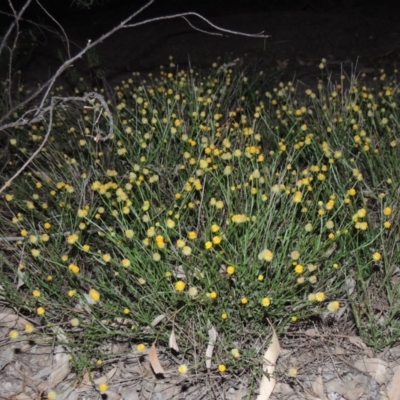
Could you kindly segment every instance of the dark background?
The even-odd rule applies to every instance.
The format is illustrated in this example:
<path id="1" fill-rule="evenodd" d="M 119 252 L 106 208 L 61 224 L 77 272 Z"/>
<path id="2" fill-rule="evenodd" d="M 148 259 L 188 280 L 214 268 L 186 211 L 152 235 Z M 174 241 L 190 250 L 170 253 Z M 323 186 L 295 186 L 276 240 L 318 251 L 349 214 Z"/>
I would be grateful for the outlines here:
<path id="1" fill-rule="evenodd" d="M 224 60 L 239 58 L 242 64 L 255 63 L 259 69 L 265 69 L 291 77 L 295 75 L 306 82 L 319 73 L 317 67 L 322 57 L 327 58 L 329 69 L 338 72 L 344 67 L 350 69 L 357 67 L 359 71 L 372 71 L 377 68 L 396 65 L 400 59 L 400 1 L 394 0 L 373 1 L 351 0 L 215 0 L 211 1 L 177 0 L 157 1 L 132 21 L 190 11 L 198 12 L 219 26 L 229 29 L 254 34 L 262 31 L 272 36 L 265 40 L 232 35 L 218 36 L 205 35 L 193 29 L 181 19 L 158 22 L 136 28 L 122 30 L 100 44 L 90 61 L 84 58 L 74 65 L 78 73 L 93 84 L 105 79 L 113 83 L 137 70 L 144 73 L 158 71 L 160 64 L 169 64 L 168 56 L 173 56 L 175 63 L 184 68 L 190 65 L 206 67 L 220 57 Z M 63 27 L 69 38 L 71 53 L 74 54 L 84 47 L 88 40 L 95 40 L 143 5 L 144 1 L 128 0 L 102 0 L 90 9 L 79 8 L 72 0 L 44 0 L 40 2 Z M 23 34 L 20 39 L 19 49 L 25 51 L 35 41 L 35 46 L 30 48 L 18 67 L 22 72 L 23 81 L 32 85 L 47 80 L 67 56 L 65 43 L 59 38 L 26 22 L 21 22 L 20 27 Z M 34 1 L 24 17 L 57 29 L 56 25 Z M 3 14 L 0 18 L 1 30 L 5 31 L 12 20 Z M 191 22 L 201 29 L 214 30 L 195 18 L 190 18 Z M 1 11 L 9 12 L 8 1 L 0 0 Z M 73 77 L 67 76 L 63 84 L 72 86 L 76 84 Z M 13 4 L 17 10 L 24 1 L 14 0 Z"/>

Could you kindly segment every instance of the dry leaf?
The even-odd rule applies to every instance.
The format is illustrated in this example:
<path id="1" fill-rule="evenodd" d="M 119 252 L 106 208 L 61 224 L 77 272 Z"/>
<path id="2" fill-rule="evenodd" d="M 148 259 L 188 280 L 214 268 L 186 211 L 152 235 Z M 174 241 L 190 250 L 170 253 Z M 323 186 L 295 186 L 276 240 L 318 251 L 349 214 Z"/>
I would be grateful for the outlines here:
<path id="1" fill-rule="evenodd" d="M 18 289 L 25 284 L 24 281 L 25 272 L 22 270 L 18 268 L 17 271 L 18 278 L 17 289 Z"/>
<path id="2" fill-rule="evenodd" d="M 11 347 L 6 347 L 2 353 L 0 355 L 0 371 L 13 360 L 14 353 L 14 349 Z"/>
<path id="3" fill-rule="evenodd" d="M 11 398 L 14 400 L 32 400 L 32 397 L 29 396 L 23 393 L 21 393 Z"/>
<path id="4" fill-rule="evenodd" d="M 272 375 L 275 370 L 275 365 L 281 351 L 280 345 L 275 330 L 271 325 L 272 333 L 272 340 L 267 350 L 264 355 L 263 370 L 263 375 L 260 386 L 260 393 L 257 397 L 257 400 L 268 400 L 275 386 L 276 380 Z"/>
<path id="5" fill-rule="evenodd" d="M 337 243 L 335 241 L 330 248 L 325 252 L 324 257 L 325 258 L 329 258 L 335 251 L 337 247 Z"/>
<path id="6" fill-rule="evenodd" d="M 364 358 L 355 362 L 355 367 L 360 370 L 366 372 L 380 385 L 386 381 L 388 374 L 387 370 L 388 366 L 386 362 L 382 360 L 377 358 L 373 358 L 363 357 Z"/>
<path id="7" fill-rule="evenodd" d="M 103 383 L 107 383 L 112 379 L 115 374 L 117 370 L 117 367 L 114 367 L 104 375 L 98 378 L 93 381 L 96 385 L 99 385 Z"/>
<path id="8" fill-rule="evenodd" d="M 73 388 L 73 383 L 72 383 L 68 386 L 65 385 L 57 390 L 57 395 L 56 399 L 59 400 L 78 400 L 78 394 L 74 387 Z"/>
<path id="9" fill-rule="evenodd" d="M 155 327 L 157 325 L 166 317 L 166 314 L 162 314 L 158 316 L 152 321 L 151 326 Z"/>
<path id="10" fill-rule="evenodd" d="M 391 382 L 388 386 L 388 390 L 387 392 L 388 396 L 388 400 L 400 400 L 400 366 L 399 366 L 394 369 L 394 374 Z"/>
<path id="11" fill-rule="evenodd" d="M 321 336 L 315 329 L 311 328 L 309 329 L 308 329 L 304 332 L 307 336 L 312 337 L 319 337 Z"/>
<path id="12" fill-rule="evenodd" d="M 39 390 L 44 390 L 55 387 L 61 382 L 68 376 L 70 372 L 69 359 L 69 354 L 65 351 L 63 346 L 59 345 L 54 350 L 54 363 L 52 367 L 52 371 L 49 376 L 48 382 L 43 382 L 38 385 Z"/>
<path id="13" fill-rule="evenodd" d="M 164 374 L 165 372 L 162 367 L 160 363 L 157 355 L 157 351 L 154 342 L 150 349 L 148 354 L 150 363 L 155 374 Z"/>
<path id="14" fill-rule="evenodd" d="M 28 321 L 14 314 L 10 314 L 0 313 L 0 327 L 5 327 L 15 329 L 21 329 L 25 327 L 28 323 Z"/>
<path id="15" fill-rule="evenodd" d="M 347 336 L 348 340 L 354 345 L 362 349 L 363 349 L 365 354 L 372 358 L 373 357 L 373 353 L 371 349 L 368 348 L 368 347 L 363 341 L 360 337 L 356 336 Z"/>
<path id="16" fill-rule="evenodd" d="M 325 395 L 324 388 L 323 380 L 321 375 L 319 375 L 312 385 L 312 388 L 316 396 L 321 400 L 328 400 L 327 396 Z"/>
<path id="17" fill-rule="evenodd" d="M 209 342 L 206 351 L 206 365 L 207 369 L 210 369 L 211 367 L 212 358 L 214 346 L 218 336 L 217 332 L 213 326 L 212 325 L 208 331 L 209 338 Z M 209 320 L 207 324 L 210 324 Z"/>
<path id="18" fill-rule="evenodd" d="M 179 348 L 176 341 L 176 337 L 175 335 L 174 328 L 173 326 L 170 337 L 169 338 L 169 347 L 177 352 L 179 352 Z"/>
<path id="19" fill-rule="evenodd" d="M 340 379 L 335 379 L 326 382 L 326 386 L 328 393 L 335 392 L 341 395 L 347 400 L 357 400 L 361 398 L 365 391 L 365 382 L 361 380 L 344 381 Z"/>

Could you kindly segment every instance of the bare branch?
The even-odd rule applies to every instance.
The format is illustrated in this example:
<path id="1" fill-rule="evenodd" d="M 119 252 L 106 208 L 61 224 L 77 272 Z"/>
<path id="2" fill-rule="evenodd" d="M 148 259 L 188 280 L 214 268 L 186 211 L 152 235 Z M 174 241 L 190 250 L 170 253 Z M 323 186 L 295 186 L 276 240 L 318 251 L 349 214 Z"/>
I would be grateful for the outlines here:
<path id="1" fill-rule="evenodd" d="M 267 38 L 272 36 L 270 35 L 265 35 L 261 32 L 257 34 L 249 34 L 237 31 L 229 30 L 218 26 L 209 21 L 208 19 L 197 13 L 193 12 L 186 12 L 184 13 L 176 14 L 168 16 L 157 17 L 133 24 L 123 26 L 123 28 L 131 28 L 136 27 L 150 23 L 166 20 L 178 18 L 182 18 L 186 19 L 185 17 L 191 16 L 195 16 L 203 20 L 209 25 L 219 31 L 236 35 L 249 37 L 256 38 Z M 204 31 L 205 34 L 210 32 Z"/>
<path id="2" fill-rule="evenodd" d="M 69 44 L 69 40 L 67 35 L 61 24 L 45 9 L 42 5 L 39 0 L 36 0 L 36 2 L 41 8 L 49 17 L 60 29 L 62 32 L 64 36 L 67 48 L 67 53 L 69 58 L 71 58 L 70 48 Z"/>
<path id="3" fill-rule="evenodd" d="M 204 17 L 197 13 L 193 12 L 188 12 L 154 18 L 152 18 L 132 24 L 128 23 L 152 4 L 155 0 L 150 0 L 146 4 L 136 11 L 114 28 L 104 34 L 94 41 L 89 40 L 86 46 L 75 55 L 64 62 L 47 82 L 30 96 L 16 106 L 12 107 L 5 115 L 0 118 L 0 130 L 9 129 L 18 126 L 22 126 L 44 120 L 48 113 L 49 115 L 48 129 L 42 142 L 38 148 L 24 164 L 4 185 L 0 190 L 0 194 L 10 185 L 13 180 L 21 174 L 43 148 L 49 137 L 53 121 L 53 115 L 55 107 L 60 104 L 70 101 L 87 101 L 94 98 L 99 101 L 103 108 L 107 110 L 109 127 L 109 133 L 103 137 L 98 136 L 94 139 L 104 141 L 108 139 L 112 136 L 114 127 L 113 117 L 104 98 L 98 93 L 92 92 L 82 97 L 51 97 L 50 106 L 45 107 L 45 103 L 56 80 L 66 69 L 72 66 L 74 62 L 80 58 L 92 48 L 114 34 L 117 31 L 124 28 L 132 28 L 159 21 L 179 18 L 183 18 L 192 28 L 204 33 L 214 35 L 222 35 L 217 32 L 210 32 L 202 30 L 194 26 L 188 21 L 187 17 L 192 16 L 199 18 L 216 30 L 225 33 L 255 38 L 266 38 L 270 35 L 264 35 L 263 32 L 256 34 L 249 34 L 222 28 L 214 24 Z M 4 124 L 5 121 L 15 112 L 22 109 L 42 94 L 39 106 L 27 111 L 19 118 L 15 121 Z M 7 37 L 11 34 L 12 28 L 17 24 L 23 12 L 32 0 L 27 0 L 25 5 L 18 15 L 14 12 L 15 18 L 14 22 L 7 33 Z M 46 10 L 44 10 L 54 22 L 56 22 L 64 34 L 68 45 L 68 38 L 61 26 Z M 4 47 L 6 42 L 4 38 L 0 49 Z M 42 7 L 38 0 L 38 4 Z"/>
<path id="4" fill-rule="evenodd" d="M 0 194 L 10 185 L 13 180 L 19 176 L 39 153 L 47 142 L 52 128 L 53 118 L 53 114 L 56 107 L 62 104 L 73 101 L 87 102 L 94 98 L 99 101 L 104 109 L 107 111 L 107 115 L 109 119 L 109 134 L 104 138 L 95 138 L 96 141 L 101 140 L 106 140 L 112 136 L 114 125 L 112 113 L 110 111 L 107 103 L 101 95 L 95 92 L 91 92 L 82 97 L 64 97 L 54 96 L 52 97 L 50 106 L 40 109 L 40 113 L 37 113 L 37 110 L 34 110 L 34 117 L 30 119 L 23 118 L 23 120 L 19 120 L 14 123 L 11 123 L 9 127 L 25 125 L 40 121 L 44 119 L 46 114 L 49 114 L 49 122 L 46 134 L 41 144 L 23 165 L 3 186 L 0 190 Z"/>
<path id="5" fill-rule="evenodd" d="M 9 2 L 10 6 L 14 13 L 15 18 L 13 22 L 10 26 L 3 39 L 0 45 L 0 54 L 1 54 L 6 44 L 9 37 L 15 26 L 21 18 L 23 14 L 32 1 L 33 0 L 27 0 L 27 1 L 21 9 L 17 16 L 14 10 L 13 10 L 12 3 Z"/>

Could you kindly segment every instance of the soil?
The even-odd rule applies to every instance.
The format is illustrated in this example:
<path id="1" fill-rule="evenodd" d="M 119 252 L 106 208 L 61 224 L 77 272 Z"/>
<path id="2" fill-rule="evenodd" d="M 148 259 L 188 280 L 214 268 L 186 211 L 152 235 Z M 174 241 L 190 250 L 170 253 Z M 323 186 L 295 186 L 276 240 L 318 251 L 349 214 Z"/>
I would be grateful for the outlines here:
<path id="1" fill-rule="evenodd" d="M 280 78 L 292 80 L 294 76 L 305 86 L 315 84 L 320 73 L 318 66 L 322 57 L 328 59 L 328 68 L 336 75 L 342 70 L 372 73 L 383 67 L 393 68 L 400 60 L 399 2 L 376 2 L 361 5 L 357 2 L 333 1 L 273 2 L 268 9 L 262 1 L 242 2 L 239 8 L 216 0 L 217 7 L 211 10 L 193 2 L 196 10 L 203 11 L 213 24 L 231 30 L 248 33 L 264 33 L 272 36 L 266 39 L 258 39 L 234 35 L 218 36 L 204 34 L 192 28 L 182 19 L 161 21 L 133 29 L 124 29 L 104 41 L 97 48 L 98 61 L 92 59 L 92 66 L 83 60 L 75 64 L 79 75 L 91 80 L 94 85 L 104 84 L 103 77 L 111 87 L 131 76 L 133 71 L 145 73 L 158 72 L 160 65 L 169 63 L 169 56 L 173 56 L 174 63 L 182 68 L 190 66 L 205 68 L 218 59 L 239 59 L 243 66 L 253 63 L 260 70 L 277 72 Z M 387 399 L 390 394 L 398 393 L 400 346 L 394 346 L 381 352 L 373 352 L 358 336 L 349 316 L 349 311 L 345 306 L 338 319 L 328 325 L 322 321 L 286 331 L 280 338 L 282 350 L 277 369 L 279 378 L 271 399 Z M 163 379 L 154 376 L 148 363 L 134 352 L 123 348 L 121 356 L 116 345 L 116 357 L 107 364 L 95 379 L 107 376 L 110 388 L 107 397 L 92 389 L 88 376 L 78 377 L 68 370 L 60 382 L 54 385 L 59 394 L 58 399 L 167 399 L 244 399 L 250 391 L 250 377 L 227 375 L 223 382 L 212 374 L 200 375 L 184 379 L 171 372 Z M 39 345 L 25 340 L 11 342 L 7 336 L 11 325 L 0 320 L 0 399 L 41 399 L 45 382 L 55 378 L 51 373 L 60 358 L 59 353 L 68 350 Z M 111 9 L 101 8 L 87 12 L 65 12 L 56 16 L 70 40 L 72 52 L 116 26 L 134 10 L 131 4 L 120 2 Z M 59 65 L 57 51 L 60 47 L 60 40 L 53 36 L 43 36 L 37 29 L 33 33 L 39 41 L 30 58 L 23 66 L 22 78 L 29 87 L 47 81 Z M 169 8 L 164 3 L 146 16 L 163 15 L 179 10 L 179 2 L 171 2 Z M 67 77 L 60 81 L 66 89 L 72 89 L 76 83 L 73 78 Z M 199 28 L 215 31 L 199 19 L 191 18 L 191 23 Z M 161 355 L 161 363 L 175 365 L 167 355 Z M 299 375 L 290 377 L 286 373 L 289 368 L 296 368 Z M 0 313 L 4 319 L 5 314 L 15 315 L 13 310 L 6 307 Z"/>

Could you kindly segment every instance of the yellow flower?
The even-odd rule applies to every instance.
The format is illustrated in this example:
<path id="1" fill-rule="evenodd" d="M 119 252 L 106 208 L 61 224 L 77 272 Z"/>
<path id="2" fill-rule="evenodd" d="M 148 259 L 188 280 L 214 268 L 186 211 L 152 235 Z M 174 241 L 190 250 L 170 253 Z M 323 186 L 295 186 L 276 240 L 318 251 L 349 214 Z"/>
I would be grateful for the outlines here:
<path id="1" fill-rule="evenodd" d="M 71 272 L 75 274 L 78 274 L 80 270 L 78 266 L 74 264 L 70 264 L 69 267 L 68 267 Z"/>
<path id="2" fill-rule="evenodd" d="M 225 320 L 229 317 L 228 316 L 227 313 L 223 313 L 221 316 L 222 319 Z"/>
<path id="3" fill-rule="evenodd" d="M 180 280 L 175 283 L 175 290 L 178 292 L 180 292 L 184 290 L 186 285 L 183 281 Z"/>
<path id="4" fill-rule="evenodd" d="M 387 216 L 391 215 L 392 211 L 391 207 L 386 207 L 383 209 L 383 213 L 386 217 Z"/>
<path id="5" fill-rule="evenodd" d="M 261 301 L 262 306 L 267 307 L 271 304 L 270 298 L 266 297 L 264 297 Z"/>
<path id="6" fill-rule="evenodd" d="M 134 231 L 130 229 L 126 230 L 125 231 L 125 236 L 130 239 L 131 238 L 134 236 Z"/>
<path id="7" fill-rule="evenodd" d="M 90 296 L 92 300 L 96 302 L 100 300 L 100 295 L 98 291 L 92 288 L 92 289 L 89 290 L 89 296 Z"/>
<path id="8" fill-rule="evenodd" d="M 166 223 L 166 226 L 171 229 L 175 227 L 175 223 L 172 219 L 168 219 Z"/>
<path id="9" fill-rule="evenodd" d="M 248 303 L 248 301 L 247 297 L 242 297 L 241 299 L 241 303 L 244 305 Z"/>
<path id="10" fill-rule="evenodd" d="M 302 200 L 302 192 L 298 191 L 296 191 L 293 197 L 293 202 L 296 203 L 300 203 Z"/>
<path id="11" fill-rule="evenodd" d="M 215 207 L 218 209 L 222 209 L 224 206 L 224 202 L 222 201 L 217 201 Z"/>
<path id="12" fill-rule="evenodd" d="M 83 218 L 87 216 L 88 214 L 88 210 L 86 209 L 79 209 L 77 213 L 77 214 L 79 218 Z"/>
<path id="13" fill-rule="evenodd" d="M 28 235 L 28 231 L 26 229 L 22 229 L 20 232 L 21 236 L 26 237 Z"/>
<path id="14" fill-rule="evenodd" d="M 80 237 L 76 234 L 72 234 L 68 236 L 67 239 L 68 244 L 74 244 L 79 238 Z"/>
<path id="15" fill-rule="evenodd" d="M 161 249 L 165 247 L 164 237 L 161 235 L 157 235 L 155 239 L 157 247 Z"/>
<path id="16" fill-rule="evenodd" d="M 258 274 L 257 280 L 261 282 L 262 281 L 264 280 L 264 275 L 260 274 L 259 276 Z"/>
<path id="17" fill-rule="evenodd" d="M 29 242 L 33 244 L 38 242 L 38 237 L 35 235 L 30 235 L 29 238 Z"/>
<path id="18" fill-rule="evenodd" d="M 147 235 L 148 237 L 152 237 L 155 236 L 155 229 L 154 227 L 150 227 L 147 231 Z"/>
<path id="19" fill-rule="evenodd" d="M 137 350 L 141 352 L 145 350 L 146 348 L 145 344 L 142 343 L 137 345 Z"/>
<path id="20" fill-rule="evenodd" d="M 231 353 L 234 358 L 240 358 L 240 353 L 238 349 L 236 348 L 235 348 L 231 350 Z"/>
<path id="21" fill-rule="evenodd" d="M 31 333 L 35 330 L 34 329 L 33 325 L 32 325 L 28 323 L 28 324 L 25 325 L 25 332 L 27 333 Z"/>
<path id="22" fill-rule="evenodd" d="M 246 216 L 247 215 L 241 214 L 235 214 L 237 215 L 233 215 L 231 219 L 233 223 L 234 223 L 238 224 L 246 222 L 248 220 Z"/>
<path id="23" fill-rule="evenodd" d="M 124 267 L 128 267 L 132 264 L 131 263 L 129 259 L 122 259 L 121 261 L 121 265 Z"/>
<path id="24" fill-rule="evenodd" d="M 290 377 L 294 377 L 297 376 L 298 372 L 297 369 L 293 368 L 291 368 L 288 370 L 288 374 Z"/>
<path id="25" fill-rule="evenodd" d="M 258 254 L 258 259 L 260 260 L 264 260 L 269 262 L 272 261 L 273 257 L 273 253 L 270 250 L 266 249 L 262 251 Z"/>
<path id="26" fill-rule="evenodd" d="M 320 302 L 324 301 L 325 299 L 325 294 L 323 292 L 319 292 L 315 294 L 315 299 Z"/>
<path id="27" fill-rule="evenodd" d="M 347 193 L 349 196 L 354 196 L 356 194 L 356 190 L 353 188 L 352 188 L 348 190 Z"/>
<path id="28" fill-rule="evenodd" d="M 198 289 L 195 287 L 191 287 L 190 289 L 189 287 L 188 294 L 192 297 L 196 297 L 198 293 Z"/>
<path id="29" fill-rule="evenodd" d="M 37 249 L 32 249 L 31 252 L 32 256 L 35 257 L 39 257 L 40 253 L 41 252 Z"/>
<path id="30" fill-rule="evenodd" d="M 73 318 L 70 320 L 70 324 L 74 327 L 76 327 L 80 325 L 80 322 L 78 318 Z"/>
<path id="31" fill-rule="evenodd" d="M 294 267 L 296 268 L 294 269 L 297 274 L 299 274 L 303 273 L 304 269 L 304 267 L 302 265 L 298 264 Z"/>
<path id="32" fill-rule="evenodd" d="M 307 232 L 311 232 L 313 228 L 312 224 L 311 223 L 307 223 L 305 226 L 306 233 Z"/>
<path id="33" fill-rule="evenodd" d="M 128 308 L 124 308 L 123 313 L 127 315 L 128 314 L 130 313 L 130 309 Z"/>
<path id="34" fill-rule="evenodd" d="M 72 297 L 76 294 L 76 290 L 69 290 L 68 292 L 68 296 L 71 297 Z"/>
<path id="35" fill-rule="evenodd" d="M 376 253 L 373 253 L 372 257 L 374 261 L 378 261 L 381 260 L 382 256 L 381 255 L 379 252 L 374 252 Z"/>
<path id="36" fill-rule="evenodd" d="M 176 243 L 176 246 L 179 248 L 183 248 L 185 245 L 186 244 L 184 240 L 180 239 L 178 239 Z"/>
<path id="37" fill-rule="evenodd" d="M 331 312 L 335 311 L 336 310 L 340 307 L 340 303 L 337 301 L 333 301 L 328 304 L 327 309 Z"/>
<path id="38" fill-rule="evenodd" d="M 214 223 L 211 227 L 211 231 L 214 233 L 218 231 L 220 229 L 219 225 L 215 224 Z"/>
<path id="39" fill-rule="evenodd" d="M 34 290 L 32 293 L 33 297 L 37 297 L 36 298 L 41 296 L 41 292 L 38 290 Z"/>
<path id="40" fill-rule="evenodd" d="M 221 236 L 214 236 L 212 239 L 213 244 L 217 245 L 221 243 L 222 240 Z"/>
<path id="41" fill-rule="evenodd" d="M 189 246 L 184 246 L 182 249 L 182 253 L 187 256 L 189 256 L 191 254 L 192 250 Z"/>
<path id="42" fill-rule="evenodd" d="M 214 244 L 210 241 L 207 241 L 205 244 L 205 248 L 207 249 L 211 249 L 213 245 Z"/>
<path id="43" fill-rule="evenodd" d="M 183 364 L 178 367 L 178 372 L 181 374 L 186 374 L 188 372 L 188 368 L 186 364 Z"/>
<path id="44" fill-rule="evenodd" d="M 9 337 L 12 339 L 17 339 L 19 335 L 18 331 L 15 330 L 11 330 L 9 333 Z"/>
<path id="45" fill-rule="evenodd" d="M 100 383 L 98 387 L 101 394 L 102 393 L 103 393 L 107 391 L 108 387 L 107 383 L 101 383 L 101 385 Z"/>
<path id="46" fill-rule="evenodd" d="M 360 218 L 362 218 L 366 216 L 366 209 L 364 208 L 360 209 L 357 212 L 357 216 Z"/>
<path id="47" fill-rule="evenodd" d="M 48 391 L 46 396 L 48 400 L 55 400 L 57 397 L 57 393 L 55 391 L 51 390 L 49 391 Z"/>
<path id="48" fill-rule="evenodd" d="M 188 238 L 191 240 L 193 240 L 197 238 L 197 233 L 195 231 L 192 231 L 188 232 Z"/>
<path id="49" fill-rule="evenodd" d="M 45 311 L 44 307 L 38 307 L 36 311 L 38 315 L 42 315 L 46 312 Z"/>
<path id="50" fill-rule="evenodd" d="M 226 370 L 226 366 L 224 364 L 220 364 L 218 367 L 218 370 L 222 373 L 224 373 Z"/>
<path id="51" fill-rule="evenodd" d="M 111 255 L 107 253 L 102 255 L 102 259 L 106 262 L 109 262 L 111 259 Z"/>
<path id="52" fill-rule="evenodd" d="M 296 250 L 295 250 L 291 252 L 290 256 L 292 260 L 298 260 L 300 257 L 300 252 Z"/>
<path id="53" fill-rule="evenodd" d="M 232 266 L 228 266 L 226 270 L 226 272 L 230 275 L 234 274 L 235 270 L 236 269 Z"/>
<path id="54" fill-rule="evenodd" d="M 209 293 L 209 297 L 212 299 L 218 298 L 217 297 L 217 293 L 214 291 L 213 291 Z"/>

